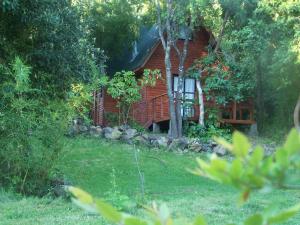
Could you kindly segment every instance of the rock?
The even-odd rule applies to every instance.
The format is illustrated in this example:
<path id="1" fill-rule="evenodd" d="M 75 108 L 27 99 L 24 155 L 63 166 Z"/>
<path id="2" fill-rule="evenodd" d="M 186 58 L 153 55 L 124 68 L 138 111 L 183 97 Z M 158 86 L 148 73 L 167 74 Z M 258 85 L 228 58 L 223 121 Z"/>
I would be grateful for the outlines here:
<path id="1" fill-rule="evenodd" d="M 135 129 L 129 129 L 125 130 L 124 134 L 125 132 L 124 136 L 126 136 L 126 139 L 131 139 L 137 135 L 137 130 Z"/>
<path id="2" fill-rule="evenodd" d="M 103 127 L 103 131 L 104 135 L 112 132 L 113 128 L 109 127 L 105 127 L 104 129 Z"/>
<path id="3" fill-rule="evenodd" d="M 168 139 L 166 137 L 160 136 L 162 137 L 157 137 L 156 139 L 151 142 L 154 146 L 159 147 L 167 147 L 168 145 Z"/>
<path id="4" fill-rule="evenodd" d="M 211 140 L 210 140 L 208 144 L 209 144 L 212 149 L 218 146 L 218 145 L 215 141 Z"/>
<path id="5" fill-rule="evenodd" d="M 227 150 L 222 146 L 218 145 L 217 146 L 213 148 L 213 152 L 220 156 L 225 156 L 227 154 Z"/>
<path id="6" fill-rule="evenodd" d="M 96 133 L 101 135 L 103 133 L 103 129 L 100 127 L 96 127 Z"/>
<path id="7" fill-rule="evenodd" d="M 108 139 L 111 139 L 111 133 L 113 132 L 113 128 L 109 127 L 105 127 L 103 130 L 104 137 Z"/>
<path id="8" fill-rule="evenodd" d="M 123 132 L 131 128 L 130 127 L 129 125 L 122 125 L 118 127 L 119 130 Z"/>
<path id="9" fill-rule="evenodd" d="M 134 141 L 132 139 L 138 134 L 137 131 L 138 130 L 132 129 L 128 129 L 126 130 L 125 130 L 122 136 L 122 140 L 127 143 L 129 144 L 133 144 Z"/>
<path id="10" fill-rule="evenodd" d="M 97 126 L 98 127 L 94 126 L 91 126 L 89 130 L 90 135 L 96 137 L 100 137 L 102 135 L 103 131 L 103 129 L 101 127 Z"/>
<path id="11" fill-rule="evenodd" d="M 183 150 L 188 148 L 188 144 L 189 144 L 187 139 L 185 138 L 180 138 L 178 139 L 173 139 L 169 145 L 168 149 L 171 150 L 173 150 L 178 149 Z"/>
<path id="12" fill-rule="evenodd" d="M 97 127 L 92 125 L 90 127 L 90 131 L 92 131 L 96 130 Z"/>
<path id="13" fill-rule="evenodd" d="M 111 130 L 113 131 L 105 133 L 105 137 L 108 139 L 117 140 L 121 138 L 122 134 L 121 130 L 120 132 L 118 128 L 114 128 L 114 129 Z"/>
<path id="14" fill-rule="evenodd" d="M 256 122 L 254 125 L 253 123 L 250 127 L 250 131 L 249 129 L 248 135 L 253 137 L 258 136 L 258 130 Z"/>
<path id="15" fill-rule="evenodd" d="M 133 142 L 139 144 L 146 145 L 150 144 L 149 143 L 148 139 L 144 137 L 144 135 L 140 136 L 137 136 L 133 138 Z"/>
<path id="16" fill-rule="evenodd" d="M 123 135 L 122 134 L 121 139 L 123 142 L 131 145 L 134 144 L 134 140 L 130 138 L 127 137 L 129 136 Z"/>
<path id="17" fill-rule="evenodd" d="M 197 141 L 193 141 L 189 143 L 188 149 L 191 151 L 195 152 L 199 152 L 203 150 L 202 147 L 202 145 Z"/>
<path id="18" fill-rule="evenodd" d="M 201 145 L 202 151 L 207 152 L 212 152 L 213 150 L 213 148 L 211 144 L 209 143 L 202 143 Z"/>
<path id="19" fill-rule="evenodd" d="M 84 125 L 81 125 L 77 128 L 79 128 L 79 132 L 82 133 L 86 133 L 88 131 L 88 127 Z"/>
<path id="20" fill-rule="evenodd" d="M 66 198 L 68 197 L 68 193 L 65 191 L 65 187 L 68 186 L 73 185 L 70 182 L 64 179 L 54 178 L 56 179 L 51 180 L 51 188 L 52 186 L 51 190 L 55 197 L 61 197 Z"/>

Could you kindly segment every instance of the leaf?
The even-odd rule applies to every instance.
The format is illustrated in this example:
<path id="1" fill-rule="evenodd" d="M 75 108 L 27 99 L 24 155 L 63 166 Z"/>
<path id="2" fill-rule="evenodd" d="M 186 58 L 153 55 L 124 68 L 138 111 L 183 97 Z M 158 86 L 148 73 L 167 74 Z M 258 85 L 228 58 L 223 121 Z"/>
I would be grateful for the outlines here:
<path id="1" fill-rule="evenodd" d="M 71 198 L 72 202 L 77 205 L 77 206 L 90 213 L 99 214 L 99 213 L 96 207 L 95 208 L 95 204 L 87 204 L 83 203 L 75 198 Z"/>
<path id="2" fill-rule="evenodd" d="M 108 220 L 115 223 L 119 223 L 122 219 L 122 214 L 117 211 L 114 207 L 109 204 L 106 203 L 98 199 L 95 202 L 98 210 L 103 217 Z"/>
<path id="3" fill-rule="evenodd" d="M 194 222 L 193 225 L 207 225 L 207 223 L 203 216 L 198 216 Z"/>
<path id="4" fill-rule="evenodd" d="M 251 146 L 248 139 L 245 135 L 240 132 L 236 131 L 233 135 L 233 145 L 234 147 L 233 152 L 236 156 L 240 157 L 244 157 L 247 156 L 248 153 Z"/>
<path id="5" fill-rule="evenodd" d="M 293 207 L 278 214 L 267 219 L 269 225 L 270 224 L 275 224 L 282 223 L 286 221 L 292 217 L 300 211 L 300 204 L 298 204 Z"/>
<path id="6" fill-rule="evenodd" d="M 230 172 L 231 177 L 235 179 L 239 179 L 241 177 L 243 168 L 242 163 L 240 159 L 236 158 L 232 163 L 231 167 Z"/>
<path id="7" fill-rule="evenodd" d="M 74 196 L 75 197 L 81 202 L 85 204 L 92 204 L 93 202 L 93 197 L 88 193 L 79 188 L 73 187 L 74 186 L 70 186 L 66 188 L 68 189 L 67 190 L 73 194 Z"/>
<path id="8" fill-rule="evenodd" d="M 287 167 L 289 164 L 289 160 L 288 153 L 285 149 L 281 148 L 277 150 L 275 154 L 276 162 L 282 166 L 283 167 Z"/>
<path id="9" fill-rule="evenodd" d="M 251 165 L 255 167 L 259 165 L 259 163 L 263 160 L 264 154 L 264 150 L 261 146 L 257 146 L 254 150 L 251 156 L 250 161 Z"/>
<path id="10" fill-rule="evenodd" d="M 300 136 L 297 130 L 295 128 L 291 130 L 284 145 L 284 149 L 290 153 L 291 154 L 293 154 L 300 151 Z"/>
<path id="11" fill-rule="evenodd" d="M 244 225 L 262 225 L 263 223 L 263 219 L 262 215 L 258 214 L 256 214 L 251 216 L 245 220 Z"/>

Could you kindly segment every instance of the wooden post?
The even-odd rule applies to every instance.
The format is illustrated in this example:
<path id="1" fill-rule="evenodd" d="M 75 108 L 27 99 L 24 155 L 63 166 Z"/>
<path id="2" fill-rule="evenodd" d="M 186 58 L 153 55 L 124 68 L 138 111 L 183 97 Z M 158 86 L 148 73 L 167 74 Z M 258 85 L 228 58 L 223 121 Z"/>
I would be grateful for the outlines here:
<path id="1" fill-rule="evenodd" d="M 156 115 L 155 108 L 156 98 L 154 98 L 152 102 L 152 111 L 154 123 L 156 120 Z"/>
<path id="2" fill-rule="evenodd" d="M 236 114 L 237 106 L 236 101 L 234 101 L 233 108 L 233 120 L 236 120 Z"/>
<path id="3" fill-rule="evenodd" d="M 161 102 L 160 100 L 161 108 L 161 120 L 163 117 L 163 100 L 162 102 L 163 97 L 161 96 L 160 98 Z"/>

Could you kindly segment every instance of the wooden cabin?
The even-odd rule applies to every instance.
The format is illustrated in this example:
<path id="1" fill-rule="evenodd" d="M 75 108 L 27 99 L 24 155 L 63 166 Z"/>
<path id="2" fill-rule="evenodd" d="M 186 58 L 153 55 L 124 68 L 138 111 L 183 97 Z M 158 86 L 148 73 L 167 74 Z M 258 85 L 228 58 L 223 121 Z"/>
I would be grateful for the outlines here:
<path id="1" fill-rule="evenodd" d="M 133 50 L 126 52 L 119 60 L 115 60 L 109 63 L 108 68 L 108 73 L 113 74 L 118 71 L 125 70 L 131 70 L 135 72 L 138 77 L 143 73 L 144 69 L 159 69 L 163 79 L 157 81 L 155 87 L 144 87 L 141 92 L 142 96 L 142 100 L 133 106 L 130 114 L 131 118 L 147 129 L 152 125 L 170 121 L 169 111 L 164 60 L 164 51 L 159 38 L 157 26 L 150 29 L 142 29 L 140 38 L 134 45 Z M 220 118 L 219 119 L 221 123 L 240 124 L 254 124 L 253 109 L 254 107 L 251 100 L 241 103 L 233 102 L 224 107 L 217 106 L 211 101 L 207 101 L 204 96 L 204 107 L 220 107 Z M 94 93 L 93 120 L 96 125 L 107 125 L 107 121 L 106 116 L 110 114 L 118 114 L 117 102 L 104 90 Z M 185 68 L 191 67 L 194 61 L 208 54 L 206 48 L 212 35 L 205 29 L 201 28 L 190 37 L 189 49 L 185 64 Z M 197 121 L 199 116 L 199 106 L 194 102 L 198 102 L 197 97 L 195 80 L 191 78 L 186 78 L 184 82 L 184 97 L 194 103 L 189 106 L 182 107 L 182 115 L 187 119 Z M 173 78 L 173 87 L 176 87 L 178 68 L 178 58 L 175 51 L 171 50 L 171 58 Z M 179 49 L 183 47 L 183 40 L 179 40 L 178 45 Z"/>

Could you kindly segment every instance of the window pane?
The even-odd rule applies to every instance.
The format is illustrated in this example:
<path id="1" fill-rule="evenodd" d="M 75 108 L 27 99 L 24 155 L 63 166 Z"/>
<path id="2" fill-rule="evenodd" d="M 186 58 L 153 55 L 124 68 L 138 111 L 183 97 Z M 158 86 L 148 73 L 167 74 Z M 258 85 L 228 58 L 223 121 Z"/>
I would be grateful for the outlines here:
<path id="1" fill-rule="evenodd" d="M 185 100 L 193 100 L 194 98 L 194 94 L 192 93 L 185 93 Z"/>
<path id="2" fill-rule="evenodd" d="M 176 91 L 178 90 L 178 77 L 176 76 L 174 76 L 173 86 L 173 90 Z"/>
<path id="3" fill-rule="evenodd" d="M 188 78 L 186 79 L 185 80 L 185 98 L 188 99 L 192 99 L 190 100 L 194 99 L 195 87 L 195 79 Z"/>
<path id="4" fill-rule="evenodd" d="M 195 91 L 195 80 L 190 78 L 186 78 L 188 79 L 185 79 L 185 92 L 190 92 L 194 93 Z"/>

